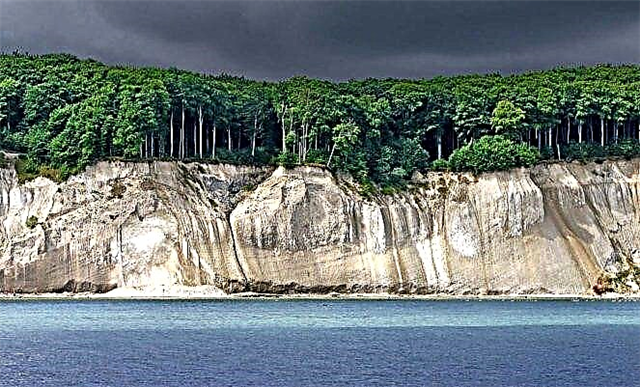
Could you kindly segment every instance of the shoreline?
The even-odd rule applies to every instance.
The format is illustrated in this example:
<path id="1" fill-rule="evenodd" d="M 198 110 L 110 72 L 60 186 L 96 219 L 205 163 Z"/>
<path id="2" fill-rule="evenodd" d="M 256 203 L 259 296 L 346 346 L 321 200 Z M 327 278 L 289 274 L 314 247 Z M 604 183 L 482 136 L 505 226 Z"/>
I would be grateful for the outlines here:
<path id="1" fill-rule="evenodd" d="M 123 301 L 127 300 L 136 301 L 171 300 L 190 301 L 204 300 L 219 301 L 257 300 L 363 300 L 382 301 L 386 300 L 447 301 L 451 300 L 474 301 L 640 301 L 640 294 L 629 294 L 607 293 L 602 295 L 582 294 L 551 294 L 545 293 L 533 294 L 467 295 L 445 294 L 428 294 L 424 295 L 410 294 L 368 293 L 302 293 L 292 294 L 258 293 L 249 292 L 228 294 L 215 287 L 204 286 L 200 287 L 180 287 L 176 289 L 150 289 L 118 288 L 106 293 L 92 293 L 88 292 L 78 293 L 65 292 L 61 293 L 18 293 L 14 294 L 0 293 L 0 301 L 31 300 L 76 300 L 83 301 L 100 300 Z"/>

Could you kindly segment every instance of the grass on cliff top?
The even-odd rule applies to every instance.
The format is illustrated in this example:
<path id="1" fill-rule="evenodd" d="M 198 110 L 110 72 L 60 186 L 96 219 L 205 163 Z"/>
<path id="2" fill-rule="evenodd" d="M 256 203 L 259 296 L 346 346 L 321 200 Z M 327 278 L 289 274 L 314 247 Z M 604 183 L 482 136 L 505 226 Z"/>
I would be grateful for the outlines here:
<path id="1" fill-rule="evenodd" d="M 53 168 L 45 165 L 37 167 L 26 158 L 21 157 L 16 159 L 13 164 L 16 172 L 17 178 L 20 184 L 33 180 L 41 176 L 49 179 L 57 183 L 61 183 L 67 180 L 71 176 L 80 171 L 72 171 L 66 168 Z"/>

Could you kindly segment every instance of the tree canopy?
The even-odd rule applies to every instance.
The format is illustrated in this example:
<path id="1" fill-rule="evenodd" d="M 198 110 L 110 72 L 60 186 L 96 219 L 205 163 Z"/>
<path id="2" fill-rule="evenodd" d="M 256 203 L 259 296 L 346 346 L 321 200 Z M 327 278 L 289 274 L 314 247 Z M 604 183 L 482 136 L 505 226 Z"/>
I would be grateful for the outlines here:
<path id="1" fill-rule="evenodd" d="M 366 79 L 337 83 L 304 77 L 296 77 L 278 82 L 262 82 L 224 75 L 206 75 L 175 69 L 108 66 L 93 60 L 83 60 L 67 54 L 33 55 L 15 53 L 0 55 L 0 148 L 26 153 L 26 166 L 35 172 L 43 166 L 74 172 L 98 160 L 111 157 L 141 158 L 210 159 L 226 162 L 263 164 L 282 162 L 289 164 L 318 163 L 349 173 L 361 181 L 372 181 L 382 184 L 399 184 L 436 159 L 448 158 L 456 150 L 465 146 L 453 165 L 459 165 L 466 151 L 502 145 L 526 154 L 529 165 L 532 157 L 521 145 L 533 147 L 548 157 L 561 157 L 563 149 L 574 143 L 607 145 L 640 138 L 640 65 L 605 65 L 563 68 L 504 76 L 498 74 L 458 76 L 419 80 L 395 79 Z M 494 141 L 486 140 L 473 147 L 474 141 L 488 135 L 501 135 Z M 518 166 L 510 161 L 495 165 Z M 474 165 L 473 170 L 483 171 L 484 167 Z"/>

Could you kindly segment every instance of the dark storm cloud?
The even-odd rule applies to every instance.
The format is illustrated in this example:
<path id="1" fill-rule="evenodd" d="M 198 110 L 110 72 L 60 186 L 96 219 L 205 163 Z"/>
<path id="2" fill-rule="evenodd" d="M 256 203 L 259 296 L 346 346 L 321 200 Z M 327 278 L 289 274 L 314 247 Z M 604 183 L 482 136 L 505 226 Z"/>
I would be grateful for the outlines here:
<path id="1" fill-rule="evenodd" d="M 420 77 L 464 72 L 517 71 L 552 67 L 559 64 L 615 62 L 640 62 L 640 2 L 476 1 L 471 2 L 417 1 L 395 2 L 375 1 L 241 1 L 109 1 L 58 1 L 0 0 L 0 43 L 5 51 L 20 47 L 33 53 L 65 51 L 109 62 L 183 67 L 199 71 L 216 72 L 222 71 L 259 78 L 279 78 L 299 74 L 338 79 L 373 76 Z"/>

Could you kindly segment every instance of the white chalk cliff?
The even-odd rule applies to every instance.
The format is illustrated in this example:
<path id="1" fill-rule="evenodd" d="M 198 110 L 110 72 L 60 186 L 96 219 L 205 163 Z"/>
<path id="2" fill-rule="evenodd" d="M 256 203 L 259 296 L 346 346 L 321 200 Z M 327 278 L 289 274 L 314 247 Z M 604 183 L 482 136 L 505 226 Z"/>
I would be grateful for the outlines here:
<path id="1" fill-rule="evenodd" d="M 616 291 L 637 292 L 637 276 L 640 260 L 640 160 L 582 164 L 553 164 L 474 177 L 468 174 L 433 173 L 417 177 L 404 193 L 363 198 L 349 179 L 337 178 L 327 171 L 316 167 L 262 168 L 171 162 L 132 163 L 102 162 L 60 185 L 42 177 L 20 185 L 12 168 L 0 169 L 0 292 L 108 291 L 117 287 L 214 286 L 228 292 L 367 292 L 485 294 L 519 294 L 528 293 L 587 294 L 600 278 L 615 278 Z"/>

